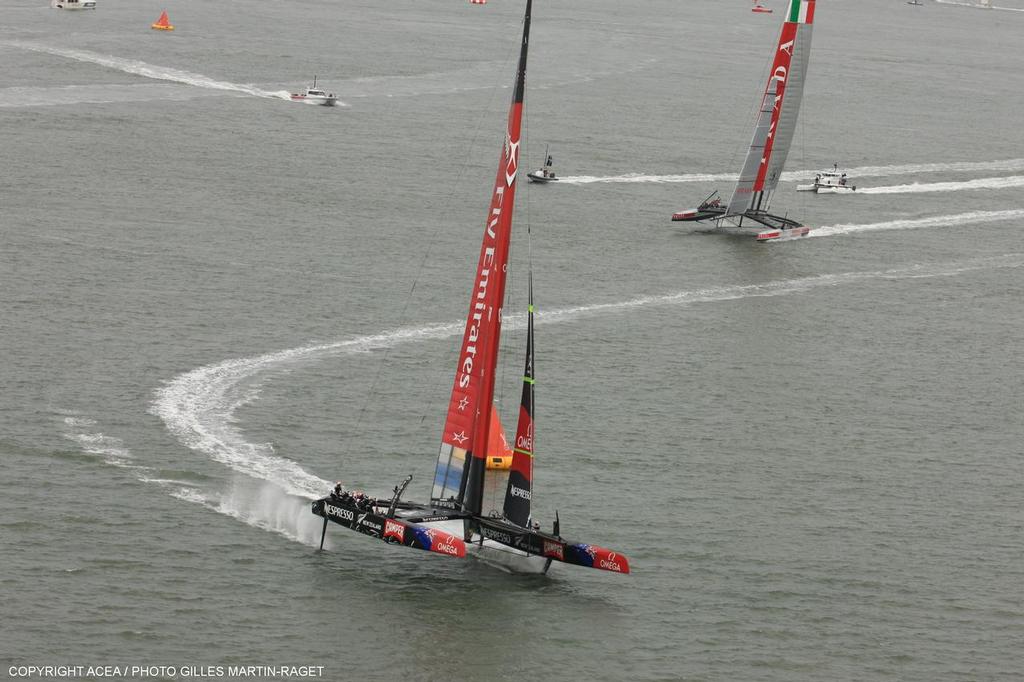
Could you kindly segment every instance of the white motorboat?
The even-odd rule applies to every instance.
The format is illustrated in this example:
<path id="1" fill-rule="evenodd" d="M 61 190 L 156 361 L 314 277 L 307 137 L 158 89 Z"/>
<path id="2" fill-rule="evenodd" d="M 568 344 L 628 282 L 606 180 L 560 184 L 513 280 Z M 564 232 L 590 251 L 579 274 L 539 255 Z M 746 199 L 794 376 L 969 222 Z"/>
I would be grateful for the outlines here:
<path id="1" fill-rule="evenodd" d="M 546 147 L 545 154 L 545 164 L 538 170 L 527 173 L 528 180 L 531 182 L 544 184 L 550 182 L 559 180 L 553 170 L 553 159 Z"/>
<path id="2" fill-rule="evenodd" d="M 337 99 L 334 93 L 329 93 L 323 89 L 317 87 L 315 75 L 313 85 L 307 88 L 304 93 L 291 93 L 290 98 L 294 101 L 306 102 L 326 106 L 335 106 Z"/>
<path id="3" fill-rule="evenodd" d="M 838 170 L 838 165 L 834 164 L 833 171 L 827 171 L 817 174 L 813 183 L 796 186 L 797 191 L 813 191 L 820 194 L 833 193 L 848 193 L 856 191 L 856 186 L 850 184 L 846 173 L 840 173 Z"/>
<path id="4" fill-rule="evenodd" d="M 54 8 L 71 10 L 86 9 L 96 9 L 96 0 L 51 0 L 51 7 Z"/>

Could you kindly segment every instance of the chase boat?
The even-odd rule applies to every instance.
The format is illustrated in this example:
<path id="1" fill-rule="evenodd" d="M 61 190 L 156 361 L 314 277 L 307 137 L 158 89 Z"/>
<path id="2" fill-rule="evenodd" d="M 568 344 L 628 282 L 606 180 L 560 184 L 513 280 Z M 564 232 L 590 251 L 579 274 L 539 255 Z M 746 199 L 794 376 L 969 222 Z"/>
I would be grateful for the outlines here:
<path id="1" fill-rule="evenodd" d="M 337 99 L 334 93 L 328 93 L 324 90 L 317 87 L 315 75 L 313 85 L 305 89 L 305 93 L 291 93 L 290 98 L 294 101 L 308 102 L 325 106 L 335 106 Z"/>
<path id="2" fill-rule="evenodd" d="M 847 173 L 839 173 L 837 164 L 834 164 L 833 171 L 827 171 L 817 174 L 813 183 L 796 186 L 797 191 L 813 191 L 820 194 L 831 193 L 848 193 L 856 191 L 856 186 L 849 184 Z"/>
<path id="3" fill-rule="evenodd" d="M 527 173 L 528 181 L 530 182 L 544 184 L 558 180 L 553 169 L 553 160 L 546 147 L 545 156 L 545 164 L 538 170 Z"/>

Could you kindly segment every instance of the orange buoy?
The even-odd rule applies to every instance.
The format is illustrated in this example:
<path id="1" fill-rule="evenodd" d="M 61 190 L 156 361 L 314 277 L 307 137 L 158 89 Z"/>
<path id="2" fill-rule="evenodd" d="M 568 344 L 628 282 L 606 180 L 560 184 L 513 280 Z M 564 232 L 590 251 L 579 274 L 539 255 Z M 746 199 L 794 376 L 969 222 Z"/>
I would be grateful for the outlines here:
<path id="1" fill-rule="evenodd" d="M 165 9 L 156 22 L 151 25 L 151 28 L 159 30 L 170 31 L 174 31 L 174 26 L 170 24 L 168 15 Z"/>

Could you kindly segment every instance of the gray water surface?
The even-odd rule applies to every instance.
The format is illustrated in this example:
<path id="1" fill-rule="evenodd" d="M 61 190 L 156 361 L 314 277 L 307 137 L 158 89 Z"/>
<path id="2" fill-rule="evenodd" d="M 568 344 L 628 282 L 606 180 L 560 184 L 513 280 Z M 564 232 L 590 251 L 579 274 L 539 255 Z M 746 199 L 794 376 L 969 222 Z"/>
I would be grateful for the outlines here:
<path id="1" fill-rule="evenodd" d="M 484 566 L 387 546 L 335 527 L 322 554 L 308 502 L 336 480 L 380 494 L 411 472 L 410 498 L 427 496 L 502 135 L 519 38 L 522 2 L 285 0 L 270 2 L 179 0 L 167 7 L 175 32 L 151 32 L 160 4 L 103 0 L 95 13 L 50 11 L 41 0 L 5 0 L 0 35 L 0 446 L 5 472 L 0 479 L 0 664 L 15 665 L 322 665 L 327 680 L 1016 680 L 1024 667 L 1022 335 L 1024 279 L 1024 12 L 875 0 L 819 0 L 804 110 L 774 208 L 817 228 L 810 239 L 774 245 L 697 233 L 668 217 L 729 183 L 743 158 L 781 19 L 721 0 L 565 0 L 534 3 L 522 167 L 538 167 L 549 144 L 562 184 L 519 187 L 508 313 L 524 311 L 527 253 L 532 254 L 538 308 L 536 514 L 547 526 L 558 509 L 565 535 L 622 551 L 633 563 L 629 577 L 556 565 L 547 578 L 509 576 Z M 510 321 L 499 397 L 506 428 L 514 429 L 522 360 L 522 317 Z M 864 191 L 851 196 L 807 196 L 795 183 L 838 162 Z M 285 100 L 315 76 L 345 104 L 328 110 Z"/>

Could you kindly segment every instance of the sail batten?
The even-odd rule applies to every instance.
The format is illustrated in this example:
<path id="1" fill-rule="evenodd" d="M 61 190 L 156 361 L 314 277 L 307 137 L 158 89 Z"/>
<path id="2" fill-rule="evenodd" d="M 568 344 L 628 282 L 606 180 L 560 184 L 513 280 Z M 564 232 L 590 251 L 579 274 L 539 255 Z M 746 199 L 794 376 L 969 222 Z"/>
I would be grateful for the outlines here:
<path id="1" fill-rule="evenodd" d="M 489 210 L 487 215 L 473 290 L 436 468 L 432 500 L 443 506 L 458 506 L 473 514 L 480 514 L 487 445 L 490 431 L 497 359 L 500 342 L 502 303 L 504 299 L 519 155 L 521 125 L 532 0 L 527 0 L 520 55 L 511 105 L 509 109 L 505 138 L 500 157 Z M 457 449 L 466 452 L 460 468 L 453 472 L 452 463 L 457 461 L 452 455 Z M 461 482 L 457 490 L 451 484 L 456 474 Z"/>

